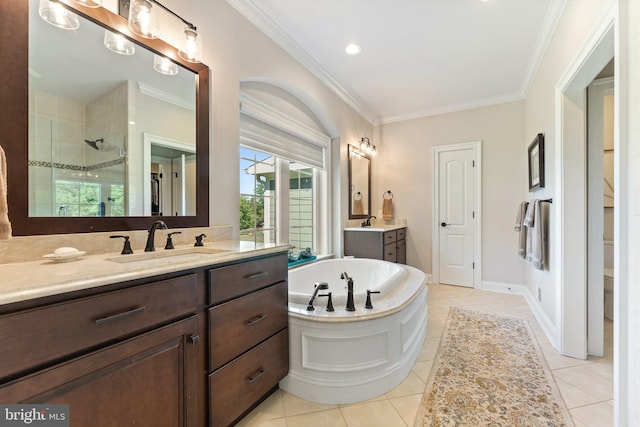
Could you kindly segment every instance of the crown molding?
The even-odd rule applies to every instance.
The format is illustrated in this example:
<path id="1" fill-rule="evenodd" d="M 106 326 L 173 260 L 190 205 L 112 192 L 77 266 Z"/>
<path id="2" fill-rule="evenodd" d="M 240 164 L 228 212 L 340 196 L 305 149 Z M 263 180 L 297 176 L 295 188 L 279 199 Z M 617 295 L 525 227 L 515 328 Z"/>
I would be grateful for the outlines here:
<path id="1" fill-rule="evenodd" d="M 522 97 L 526 99 L 531 86 L 549 46 L 567 2 L 567 0 L 552 0 L 542 25 L 539 31 L 537 40 L 526 71 L 522 83 L 521 89 Z"/>
<path id="2" fill-rule="evenodd" d="M 267 16 L 253 0 L 226 0 L 230 5 L 296 60 L 336 94 L 341 99 L 373 125 L 381 123 L 379 117 L 353 96 L 341 85 L 303 49 L 286 33 Z"/>
<path id="3" fill-rule="evenodd" d="M 519 92 L 506 94 L 484 98 L 462 103 L 448 105 L 420 111 L 410 114 L 386 117 L 381 120 L 380 124 L 385 124 L 428 117 L 443 114 L 490 106 L 511 102 L 524 100 L 524 96 Z"/>
<path id="4" fill-rule="evenodd" d="M 195 102 L 190 101 L 184 98 L 179 97 L 155 87 L 139 81 L 137 83 L 140 90 L 142 94 L 153 97 L 162 101 L 173 104 L 179 107 L 195 112 L 196 108 Z"/>

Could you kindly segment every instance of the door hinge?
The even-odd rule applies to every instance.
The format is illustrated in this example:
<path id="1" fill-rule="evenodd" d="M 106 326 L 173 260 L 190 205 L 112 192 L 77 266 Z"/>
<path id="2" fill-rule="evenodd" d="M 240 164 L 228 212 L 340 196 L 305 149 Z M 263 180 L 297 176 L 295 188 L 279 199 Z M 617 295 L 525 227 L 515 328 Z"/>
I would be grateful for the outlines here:
<path id="1" fill-rule="evenodd" d="M 472 269 L 475 269 L 475 262 L 473 262 L 472 265 Z"/>
<path id="2" fill-rule="evenodd" d="M 472 163 L 472 167 L 475 167 L 475 160 L 473 160 Z"/>
<path id="3" fill-rule="evenodd" d="M 475 218 L 475 211 L 472 211 L 472 218 Z"/>

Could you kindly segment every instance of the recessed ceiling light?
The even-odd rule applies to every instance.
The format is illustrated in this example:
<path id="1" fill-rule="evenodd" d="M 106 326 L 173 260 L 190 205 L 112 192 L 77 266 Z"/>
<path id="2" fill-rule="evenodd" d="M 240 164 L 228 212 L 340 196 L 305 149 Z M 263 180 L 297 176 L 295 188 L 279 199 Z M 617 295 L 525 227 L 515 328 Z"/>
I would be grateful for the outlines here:
<path id="1" fill-rule="evenodd" d="M 354 43 L 350 43 L 352 44 L 347 45 L 345 49 L 345 52 L 350 55 L 355 55 L 361 52 L 361 48 L 358 44 Z"/>

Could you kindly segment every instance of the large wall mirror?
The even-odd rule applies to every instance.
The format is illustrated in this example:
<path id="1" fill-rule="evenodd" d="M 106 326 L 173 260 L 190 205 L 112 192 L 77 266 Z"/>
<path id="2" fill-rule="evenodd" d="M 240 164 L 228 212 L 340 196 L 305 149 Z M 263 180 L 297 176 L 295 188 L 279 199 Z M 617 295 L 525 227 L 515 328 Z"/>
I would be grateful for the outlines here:
<path id="1" fill-rule="evenodd" d="M 209 71 L 207 65 L 189 63 L 179 57 L 175 48 L 162 41 L 139 38 L 129 31 L 126 19 L 104 8 L 90 9 L 68 0 L 60 2 L 80 16 L 77 30 L 62 30 L 47 23 L 38 16 L 39 0 L 17 0 L 0 4 L 2 66 L 0 144 L 6 152 L 8 164 L 8 205 L 14 235 L 46 234 L 141 229 L 149 227 L 151 217 L 164 219 L 171 228 L 208 225 Z M 107 49 L 103 41 L 109 31 L 119 32 L 135 43 L 133 55 L 119 55 Z M 169 75 L 158 73 L 153 66 L 157 56 L 170 58 L 177 74 Z"/>
<path id="2" fill-rule="evenodd" d="M 371 202 L 370 195 L 371 169 L 370 158 L 362 153 L 355 147 L 348 145 L 348 169 L 349 191 L 349 219 L 355 219 L 366 218 L 371 215 Z"/>

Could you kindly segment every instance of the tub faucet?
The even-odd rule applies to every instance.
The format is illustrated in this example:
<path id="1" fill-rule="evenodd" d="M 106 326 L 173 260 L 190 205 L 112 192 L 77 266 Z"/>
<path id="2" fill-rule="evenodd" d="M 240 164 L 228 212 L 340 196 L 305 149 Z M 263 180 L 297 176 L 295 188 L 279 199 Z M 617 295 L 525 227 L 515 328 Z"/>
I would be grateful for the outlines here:
<path id="1" fill-rule="evenodd" d="M 168 228 L 164 221 L 160 220 L 156 220 L 150 227 L 148 231 L 148 236 L 145 249 L 145 252 L 151 252 L 155 251 L 154 242 L 155 232 L 158 228 L 163 229 L 168 229 Z"/>
<path id="2" fill-rule="evenodd" d="M 354 288 L 353 278 L 348 276 L 349 275 L 345 272 L 344 271 L 341 275 L 341 279 L 347 280 L 347 299 L 346 308 L 345 306 L 346 311 L 355 311 L 355 307 L 353 295 L 353 286 Z"/>
<path id="3" fill-rule="evenodd" d="M 361 227 L 364 227 L 371 226 L 371 224 L 370 220 L 376 218 L 376 216 L 369 216 L 366 220 L 362 222 Z"/>
<path id="4" fill-rule="evenodd" d="M 316 282 L 314 286 L 314 291 L 306 309 L 308 311 L 314 311 L 314 308 L 313 303 L 317 295 L 320 290 L 327 290 L 329 287 L 328 283 L 324 282 Z"/>

